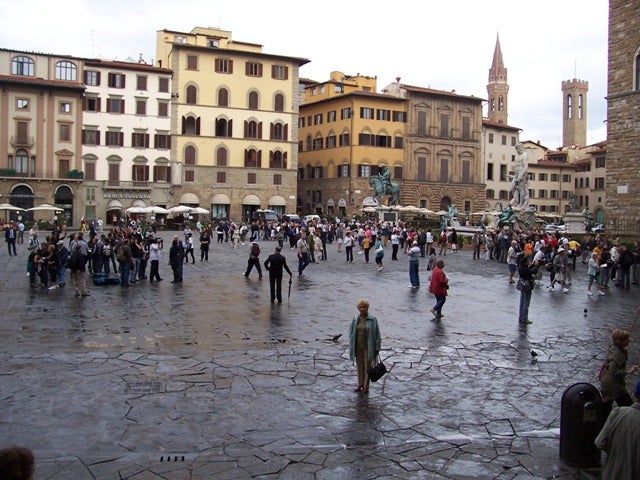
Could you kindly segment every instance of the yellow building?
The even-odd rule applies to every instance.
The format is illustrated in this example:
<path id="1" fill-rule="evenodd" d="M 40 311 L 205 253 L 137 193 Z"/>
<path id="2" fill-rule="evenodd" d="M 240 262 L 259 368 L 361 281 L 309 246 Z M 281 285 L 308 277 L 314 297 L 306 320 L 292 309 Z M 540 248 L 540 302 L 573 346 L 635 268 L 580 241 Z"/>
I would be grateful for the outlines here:
<path id="1" fill-rule="evenodd" d="M 78 226 L 83 212 L 81 208 L 82 160 L 81 150 L 82 102 L 84 87 L 82 80 L 84 59 L 72 57 L 4 49 L 0 50 L 0 203 L 9 203 L 25 209 L 44 203 L 54 204 L 62 210 L 60 216 L 51 211 L 41 212 L 24 212 L 18 215 L 27 220 L 58 220 L 72 226 Z M 17 219 L 18 213 L 11 216 Z"/>
<path id="2" fill-rule="evenodd" d="M 377 175 L 381 166 L 387 167 L 391 173 L 391 181 L 398 184 L 404 176 L 404 145 L 406 112 L 404 99 L 376 93 L 376 78 L 358 75 L 350 76 L 334 70 L 328 81 L 320 83 L 305 83 L 305 102 L 300 106 L 299 135 L 298 211 L 303 214 L 335 215 L 342 218 L 361 213 L 367 199 L 374 194 L 368 180 L 370 175 Z"/>
<path id="3" fill-rule="evenodd" d="M 171 154 L 173 182 L 171 192 L 174 203 L 203 206 L 212 211 L 212 218 L 228 218 L 238 221 L 251 219 L 259 208 L 270 208 L 281 214 L 294 209 L 296 196 L 297 152 L 298 137 L 297 128 L 299 100 L 298 85 L 299 67 L 309 61 L 305 59 L 264 53 L 261 45 L 235 41 L 229 31 L 196 27 L 189 33 L 161 30 L 156 33 L 156 56 L 159 66 L 171 69 L 174 73 L 172 85 L 171 128 L 172 137 Z"/>

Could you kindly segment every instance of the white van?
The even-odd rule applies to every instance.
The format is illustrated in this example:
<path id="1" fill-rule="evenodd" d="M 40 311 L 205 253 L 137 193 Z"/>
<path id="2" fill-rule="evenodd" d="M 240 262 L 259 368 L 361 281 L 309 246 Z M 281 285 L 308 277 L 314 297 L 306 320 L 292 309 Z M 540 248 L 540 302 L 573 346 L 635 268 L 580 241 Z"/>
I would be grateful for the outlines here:
<path id="1" fill-rule="evenodd" d="M 316 222 L 320 222 L 321 219 L 319 215 L 305 215 L 307 216 L 303 217 L 303 222 L 306 224 L 308 224 L 314 221 Z"/>

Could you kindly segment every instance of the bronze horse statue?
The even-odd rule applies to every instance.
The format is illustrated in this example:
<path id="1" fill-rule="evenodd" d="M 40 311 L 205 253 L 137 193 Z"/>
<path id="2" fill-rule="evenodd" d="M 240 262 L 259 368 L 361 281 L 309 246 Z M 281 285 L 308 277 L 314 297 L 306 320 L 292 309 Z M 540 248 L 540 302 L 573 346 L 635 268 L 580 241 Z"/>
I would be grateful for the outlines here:
<path id="1" fill-rule="evenodd" d="M 399 205 L 400 201 L 400 186 L 396 183 L 391 183 L 390 188 L 388 185 L 384 185 L 382 180 L 378 175 L 373 175 L 369 177 L 369 184 L 374 188 L 374 194 L 373 198 L 378 202 L 378 196 L 387 195 L 389 200 L 388 206 L 395 206 Z"/>

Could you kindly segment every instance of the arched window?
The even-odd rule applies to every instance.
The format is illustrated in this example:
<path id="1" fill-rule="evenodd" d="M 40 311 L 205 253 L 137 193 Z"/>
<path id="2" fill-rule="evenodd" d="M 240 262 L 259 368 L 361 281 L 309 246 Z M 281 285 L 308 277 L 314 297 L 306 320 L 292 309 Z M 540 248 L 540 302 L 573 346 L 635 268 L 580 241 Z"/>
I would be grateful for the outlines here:
<path id="1" fill-rule="evenodd" d="M 77 68 L 75 64 L 71 62 L 67 61 L 61 61 L 56 63 L 56 79 L 61 80 L 76 81 L 77 75 Z"/>
<path id="2" fill-rule="evenodd" d="M 280 94 L 276 94 L 274 100 L 274 110 L 277 112 L 284 112 L 284 95 Z"/>
<path id="3" fill-rule="evenodd" d="M 258 152 L 254 149 L 250 149 L 245 151 L 245 167 L 250 167 L 254 168 L 259 166 L 258 163 Z"/>
<path id="4" fill-rule="evenodd" d="M 183 115 L 182 120 L 182 133 L 186 135 L 200 135 L 200 119 L 192 116 L 184 117 Z"/>
<path id="5" fill-rule="evenodd" d="M 249 93 L 249 103 L 248 108 L 253 110 L 257 110 L 259 107 L 259 97 L 257 92 L 253 91 Z"/>
<path id="6" fill-rule="evenodd" d="M 34 63 L 32 59 L 28 57 L 24 56 L 17 56 L 12 59 L 12 74 L 22 76 L 34 76 Z"/>
<path id="7" fill-rule="evenodd" d="M 284 125 L 280 123 L 276 123 L 274 124 L 273 125 L 273 131 L 272 138 L 270 139 L 277 140 L 284 140 Z"/>
<path id="8" fill-rule="evenodd" d="M 186 87 L 186 103 L 189 104 L 196 104 L 197 102 L 197 90 L 195 86 L 191 85 Z"/>
<path id="9" fill-rule="evenodd" d="M 572 113 L 573 105 L 573 100 L 572 95 L 568 95 L 567 98 L 567 118 L 569 119 L 573 118 L 573 111 Z"/>
<path id="10" fill-rule="evenodd" d="M 584 188 L 584 180 L 585 179 L 581 178 L 579 180 L 579 188 Z"/>
<path id="11" fill-rule="evenodd" d="M 229 93 L 227 89 L 225 88 L 220 88 L 218 91 L 218 106 L 223 107 L 228 107 L 229 99 Z"/>
<path id="12" fill-rule="evenodd" d="M 247 123 L 247 127 L 246 138 L 258 138 L 258 123 L 255 121 L 250 121 L 248 122 Z"/>
<path id="13" fill-rule="evenodd" d="M 184 152 L 184 161 L 185 165 L 195 165 L 196 163 L 196 150 L 194 146 L 186 146 Z"/>
<path id="14" fill-rule="evenodd" d="M 226 148 L 224 147 L 219 147 L 216 153 L 216 164 L 217 166 L 226 167 L 228 162 L 228 152 Z"/>
<path id="15" fill-rule="evenodd" d="M 280 151 L 275 151 L 270 153 L 270 157 L 269 168 L 285 168 L 284 166 L 283 157 L 283 153 Z"/>
<path id="16" fill-rule="evenodd" d="M 578 97 L 578 118 L 581 119 L 583 118 L 583 96 L 581 93 Z"/>
<path id="17" fill-rule="evenodd" d="M 228 120 L 224 118 L 216 119 L 215 130 L 215 135 L 219 137 L 232 137 L 232 120 Z"/>

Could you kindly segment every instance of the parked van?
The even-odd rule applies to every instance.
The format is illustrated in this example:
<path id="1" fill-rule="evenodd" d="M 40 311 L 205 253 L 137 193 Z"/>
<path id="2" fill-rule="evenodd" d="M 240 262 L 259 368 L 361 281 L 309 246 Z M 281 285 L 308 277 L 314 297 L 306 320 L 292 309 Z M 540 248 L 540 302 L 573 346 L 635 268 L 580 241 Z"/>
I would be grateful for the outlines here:
<path id="1" fill-rule="evenodd" d="M 288 222 L 300 223 L 301 221 L 301 219 L 299 215 L 295 214 L 284 214 L 282 218 L 283 221 Z"/>
<path id="2" fill-rule="evenodd" d="M 307 216 L 303 217 L 303 222 L 306 224 L 310 223 L 314 221 L 316 222 L 320 222 L 321 219 L 319 215 L 305 215 Z"/>
<path id="3" fill-rule="evenodd" d="M 269 209 L 257 209 L 254 214 L 254 220 L 260 220 L 264 222 L 277 222 L 278 218 L 274 211 Z"/>

